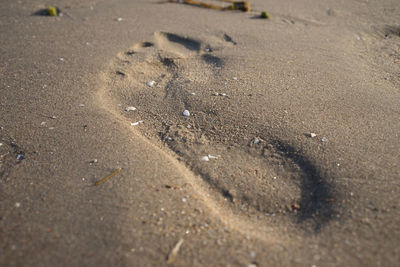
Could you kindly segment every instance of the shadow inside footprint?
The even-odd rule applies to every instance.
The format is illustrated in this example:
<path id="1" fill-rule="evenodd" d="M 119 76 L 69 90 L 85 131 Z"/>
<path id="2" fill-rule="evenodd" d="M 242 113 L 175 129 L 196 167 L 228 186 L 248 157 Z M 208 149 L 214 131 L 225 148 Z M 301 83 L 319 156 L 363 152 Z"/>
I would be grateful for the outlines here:
<path id="1" fill-rule="evenodd" d="M 155 46 L 154 45 L 154 44 L 150 42 L 146 42 L 146 41 L 144 42 L 140 42 L 134 45 L 133 50 L 129 51 L 125 54 L 130 55 L 131 55 L 135 54 L 138 49 L 139 51 L 143 48 L 147 48 Z"/>
<path id="2" fill-rule="evenodd" d="M 166 57 L 162 57 L 161 54 L 158 54 L 158 57 L 161 63 L 169 69 L 171 69 L 175 70 L 179 67 L 175 64 L 174 59 Z"/>
<path id="3" fill-rule="evenodd" d="M 394 35 L 400 37 L 400 26 L 391 26 L 387 25 L 386 27 L 385 25 L 384 31 L 385 37 L 387 37 L 391 35 Z"/>
<path id="4" fill-rule="evenodd" d="M 312 221 L 315 232 L 319 232 L 322 226 L 332 218 L 333 210 L 332 204 L 333 194 L 330 184 L 325 181 L 315 165 L 310 162 L 310 160 L 296 152 L 294 148 L 278 140 L 274 142 L 274 146 L 286 155 L 286 157 L 290 159 L 301 168 L 303 174 L 301 180 L 301 190 L 300 209 L 298 215 L 298 222 L 300 223 L 311 220 Z"/>
<path id="5" fill-rule="evenodd" d="M 223 35 L 225 41 L 228 42 L 230 42 L 234 44 L 235 45 L 237 45 L 237 41 L 236 43 L 229 35 L 225 34 L 224 33 L 224 37 Z"/>
<path id="6" fill-rule="evenodd" d="M 222 67 L 223 65 L 223 61 L 218 57 L 214 56 L 210 54 L 203 54 L 202 57 L 203 60 L 208 64 L 218 67 Z"/>
<path id="7" fill-rule="evenodd" d="M 140 43 L 139 43 L 135 46 L 140 47 L 141 47 L 145 48 L 154 46 L 154 44 L 150 42 L 142 42 Z"/>
<path id="8" fill-rule="evenodd" d="M 191 38 L 185 37 L 180 36 L 175 34 L 162 32 L 162 33 L 159 34 L 164 37 L 169 41 L 172 42 L 177 43 L 192 51 L 199 51 L 201 46 L 201 43 Z"/>

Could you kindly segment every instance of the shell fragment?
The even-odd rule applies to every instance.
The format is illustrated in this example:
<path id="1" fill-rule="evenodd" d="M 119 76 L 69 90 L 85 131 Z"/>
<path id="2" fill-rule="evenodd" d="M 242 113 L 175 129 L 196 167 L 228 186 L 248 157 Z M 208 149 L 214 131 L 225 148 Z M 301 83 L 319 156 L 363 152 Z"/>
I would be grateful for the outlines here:
<path id="1" fill-rule="evenodd" d="M 152 87 L 155 85 L 155 81 L 148 81 L 146 84 L 147 86 Z"/>
<path id="2" fill-rule="evenodd" d="M 145 121 L 141 120 L 136 122 L 131 122 L 131 126 L 136 126 L 144 122 Z"/>
<path id="3" fill-rule="evenodd" d="M 128 111 L 132 111 L 136 110 L 136 108 L 132 106 L 128 106 L 130 107 L 127 107 L 123 110 Z"/>

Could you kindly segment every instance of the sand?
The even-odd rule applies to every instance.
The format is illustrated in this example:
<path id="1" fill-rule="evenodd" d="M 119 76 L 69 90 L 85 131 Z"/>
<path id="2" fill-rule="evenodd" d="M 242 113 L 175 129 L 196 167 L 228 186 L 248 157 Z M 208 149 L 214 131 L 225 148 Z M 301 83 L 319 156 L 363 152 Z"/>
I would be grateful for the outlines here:
<path id="1" fill-rule="evenodd" d="M 3 1 L 0 11 L 0 79 L 1 85 L 0 104 L 0 266 L 166 266 L 396 266 L 400 260 L 400 141 L 400 78 L 400 7 L 396 0 L 372 1 L 322 1 L 312 0 L 290 1 L 250 1 L 253 12 L 223 12 L 174 3 L 124 0 L 39 2 L 34 1 Z M 50 4 L 55 4 L 64 13 L 61 17 L 33 15 Z M 121 171 L 99 185 L 94 184 L 120 167 Z M 265 9 L 271 16 L 267 21 L 257 17 Z M 191 116 L 182 116 L 186 109 Z M 136 110 L 125 111 L 126 106 Z"/>

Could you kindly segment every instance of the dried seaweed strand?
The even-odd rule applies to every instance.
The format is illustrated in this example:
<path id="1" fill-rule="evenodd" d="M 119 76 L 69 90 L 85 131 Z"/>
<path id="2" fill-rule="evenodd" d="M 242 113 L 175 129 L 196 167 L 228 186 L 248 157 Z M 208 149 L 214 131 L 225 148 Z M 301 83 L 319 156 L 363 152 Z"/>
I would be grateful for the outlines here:
<path id="1" fill-rule="evenodd" d="M 172 263 L 175 259 L 175 258 L 177 255 L 183 242 L 185 241 L 181 238 L 176 244 L 173 249 L 172 249 L 168 255 L 167 259 L 167 263 Z"/>
<path id="2" fill-rule="evenodd" d="M 247 12 L 250 11 L 250 6 L 248 1 L 240 1 L 226 0 L 222 0 L 222 2 L 227 2 L 232 4 L 232 5 L 225 7 L 223 7 L 203 2 L 194 0 L 169 0 L 169 2 L 176 3 L 181 3 L 200 7 L 205 8 L 220 10 L 239 10 Z"/>
<path id="3" fill-rule="evenodd" d="M 113 176 L 120 172 L 121 170 L 121 168 L 119 168 L 104 178 L 100 180 L 95 183 L 95 186 L 97 186 L 103 183 Z"/>

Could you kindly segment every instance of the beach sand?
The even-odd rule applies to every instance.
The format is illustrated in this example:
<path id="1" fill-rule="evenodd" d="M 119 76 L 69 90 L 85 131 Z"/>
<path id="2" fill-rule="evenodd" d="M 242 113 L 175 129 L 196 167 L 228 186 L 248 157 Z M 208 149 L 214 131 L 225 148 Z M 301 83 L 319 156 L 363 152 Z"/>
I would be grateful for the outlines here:
<path id="1" fill-rule="evenodd" d="M 218 11 L 180 4 L 125 0 L 14 1 L 3 1 L 0 11 L 0 113 L 0 266 L 369 266 L 396 266 L 400 260 L 400 101 L 400 6 L 396 0 L 342 1 L 290 0 L 250 1 L 253 12 Z M 49 5 L 56 5 L 64 16 L 41 16 L 36 13 Z M 99 185 L 94 184 L 120 167 L 121 171 Z M 259 13 L 267 10 L 271 19 L 259 19 Z M 207 1 L 220 5 L 227 3 Z"/>

